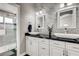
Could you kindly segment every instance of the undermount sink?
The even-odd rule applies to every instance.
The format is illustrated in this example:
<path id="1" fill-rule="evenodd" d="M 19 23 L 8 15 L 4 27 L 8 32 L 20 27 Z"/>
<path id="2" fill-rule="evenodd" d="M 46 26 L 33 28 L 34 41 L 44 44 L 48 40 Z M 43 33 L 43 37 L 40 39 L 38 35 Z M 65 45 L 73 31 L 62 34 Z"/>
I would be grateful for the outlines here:
<path id="1" fill-rule="evenodd" d="M 58 37 L 66 38 L 70 38 L 74 39 L 79 38 L 79 34 L 70 34 L 58 33 L 53 34 Z"/>

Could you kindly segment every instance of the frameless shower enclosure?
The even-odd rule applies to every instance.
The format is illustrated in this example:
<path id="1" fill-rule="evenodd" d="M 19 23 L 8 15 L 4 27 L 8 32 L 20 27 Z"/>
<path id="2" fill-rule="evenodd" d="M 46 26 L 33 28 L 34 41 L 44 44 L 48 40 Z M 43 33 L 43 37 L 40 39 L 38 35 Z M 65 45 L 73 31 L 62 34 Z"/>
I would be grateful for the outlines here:
<path id="1" fill-rule="evenodd" d="M 13 49 L 17 48 L 16 47 L 16 14 L 12 14 L 12 13 L 1 10 L 0 11 L 0 48 L 5 46 L 6 47 L 10 50 Z M 0 53 L 8 51 L 9 50 L 4 49 L 6 50 L 2 49 L 5 51 L 0 51 Z"/>

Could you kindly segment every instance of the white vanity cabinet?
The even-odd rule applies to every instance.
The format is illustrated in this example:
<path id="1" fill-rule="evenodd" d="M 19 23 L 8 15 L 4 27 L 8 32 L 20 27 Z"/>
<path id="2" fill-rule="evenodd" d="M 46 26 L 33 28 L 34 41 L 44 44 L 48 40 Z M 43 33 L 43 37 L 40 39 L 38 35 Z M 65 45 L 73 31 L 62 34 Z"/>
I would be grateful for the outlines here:
<path id="1" fill-rule="evenodd" d="M 28 36 L 26 36 L 26 54 L 29 54 L 31 56 L 79 56 L 79 44 L 66 42 L 54 40 L 47 39 L 43 38 L 39 38 Z"/>
<path id="2" fill-rule="evenodd" d="M 38 38 L 32 37 L 27 36 L 26 39 L 26 53 L 32 56 L 38 56 Z"/>
<path id="3" fill-rule="evenodd" d="M 65 55 L 65 42 L 58 41 L 52 40 L 50 40 L 50 56 L 61 56 Z"/>
<path id="4" fill-rule="evenodd" d="M 68 57 L 69 56 L 79 56 L 79 44 L 71 43 L 66 42 L 66 48 Z"/>
<path id="5" fill-rule="evenodd" d="M 30 50 L 31 45 L 31 41 L 27 35 L 26 37 L 26 54 L 27 54 L 31 55 Z"/>
<path id="6" fill-rule="evenodd" d="M 28 54 L 32 56 L 39 56 L 37 55 L 42 56 L 49 56 L 49 40 L 48 39 L 38 38 L 34 37 L 26 36 L 26 54 Z"/>
<path id="7" fill-rule="evenodd" d="M 45 38 L 41 39 L 40 37 L 39 42 L 39 56 L 49 56 L 49 40 L 47 39 L 43 39 Z"/>

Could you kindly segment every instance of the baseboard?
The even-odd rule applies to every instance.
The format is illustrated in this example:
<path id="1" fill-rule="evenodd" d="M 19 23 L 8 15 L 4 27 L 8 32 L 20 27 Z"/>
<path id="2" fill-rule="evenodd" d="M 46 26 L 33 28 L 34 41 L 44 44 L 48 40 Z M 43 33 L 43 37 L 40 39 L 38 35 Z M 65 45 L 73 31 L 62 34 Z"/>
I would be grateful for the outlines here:
<path id="1" fill-rule="evenodd" d="M 27 53 L 25 52 L 20 55 L 21 56 L 23 56 Z"/>

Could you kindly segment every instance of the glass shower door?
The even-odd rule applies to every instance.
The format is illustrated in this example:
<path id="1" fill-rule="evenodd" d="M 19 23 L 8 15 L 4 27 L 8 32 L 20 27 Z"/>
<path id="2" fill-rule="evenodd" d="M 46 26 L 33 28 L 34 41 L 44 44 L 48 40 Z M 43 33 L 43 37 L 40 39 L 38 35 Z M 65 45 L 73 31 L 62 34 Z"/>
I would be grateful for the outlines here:
<path id="1" fill-rule="evenodd" d="M 5 21 L 4 19 L 5 25 L 5 36 L 4 40 L 6 40 L 6 43 L 4 44 L 11 44 L 16 43 L 16 22 L 15 18 L 13 18 L 5 17 Z"/>
<path id="2" fill-rule="evenodd" d="M 5 27 L 4 20 L 3 16 L 0 16 L 0 46 L 3 46 L 4 42 L 3 44 L 4 39 L 3 41 L 4 38 L 5 32 Z"/>
<path id="3" fill-rule="evenodd" d="M 12 52 L 13 53 L 9 53 L 11 56 L 12 54 L 16 55 L 16 15 L 15 14 L 4 11 L 0 11 L 0 50 L 1 48 L 0 53 L 0 57 L 1 55 L 5 55 L 6 51 L 8 56 L 8 53 L 8 52 Z M 15 51 L 15 52 L 14 53 L 14 51 Z"/>

